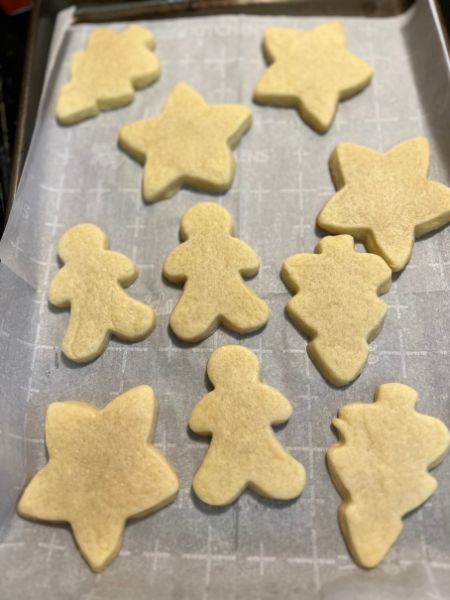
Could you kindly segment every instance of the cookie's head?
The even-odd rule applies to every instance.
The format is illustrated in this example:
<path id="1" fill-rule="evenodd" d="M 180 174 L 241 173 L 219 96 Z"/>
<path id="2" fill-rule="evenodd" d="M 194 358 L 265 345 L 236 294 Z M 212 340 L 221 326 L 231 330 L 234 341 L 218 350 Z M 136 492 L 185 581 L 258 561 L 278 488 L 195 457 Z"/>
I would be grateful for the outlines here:
<path id="1" fill-rule="evenodd" d="M 225 345 L 215 350 L 211 355 L 208 362 L 207 369 L 208 376 L 210 380 L 215 386 L 222 383 L 226 384 L 231 381 L 240 382 L 257 382 L 259 379 L 260 367 L 258 359 L 252 351 L 240 345 Z"/>
<path id="2" fill-rule="evenodd" d="M 202 202 L 196 204 L 187 211 L 184 215 L 181 222 L 181 236 L 183 240 L 203 234 L 207 232 L 214 233 L 225 232 L 229 234 L 233 234 L 233 224 L 229 213 L 221 205 L 211 202 Z"/>
<path id="3" fill-rule="evenodd" d="M 70 260 L 77 259 L 79 260 L 82 256 L 108 248 L 108 239 L 101 229 L 95 225 L 91 224 L 80 224 L 71 228 L 63 234 L 59 242 L 58 249 L 58 253 L 62 261 L 65 263 Z"/>

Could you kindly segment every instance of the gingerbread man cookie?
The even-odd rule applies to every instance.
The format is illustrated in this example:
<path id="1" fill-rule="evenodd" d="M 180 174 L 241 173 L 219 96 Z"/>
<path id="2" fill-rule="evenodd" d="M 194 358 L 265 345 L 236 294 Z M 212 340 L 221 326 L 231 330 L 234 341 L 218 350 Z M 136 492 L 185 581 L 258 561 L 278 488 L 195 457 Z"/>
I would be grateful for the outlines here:
<path id="1" fill-rule="evenodd" d="M 368 343 L 379 334 L 388 307 L 376 296 L 388 291 L 391 283 L 391 272 L 383 260 L 375 255 L 354 251 L 354 239 L 346 234 L 334 237 L 330 236 L 322 239 L 315 248 L 315 254 L 297 254 L 287 259 L 282 268 L 282 278 L 294 296 L 287 304 L 287 311 L 294 324 L 310 338 L 307 348 L 310 357 L 327 380 L 336 385 L 344 385 L 356 378 L 365 365 L 368 354 Z"/>
<path id="2" fill-rule="evenodd" d="M 268 62 L 272 63 L 259 80 L 254 93 L 254 99 L 260 103 L 278 106 L 292 106 L 297 108 L 302 118 L 312 127 L 320 133 L 326 132 L 333 122 L 339 100 L 349 98 L 367 86 L 372 76 L 372 69 L 368 64 L 345 49 L 345 33 L 342 24 L 338 22 L 331 22 L 319 26 L 309 31 L 301 31 L 285 27 L 272 27 L 267 29 L 264 36 L 264 49 Z"/>
<path id="3" fill-rule="evenodd" d="M 389 383 L 377 387 L 373 404 L 353 403 L 340 408 L 338 418 L 332 421 L 339 434 L 339 442 L 328 449 L 327 458 L 330 474 L 343 500 L 339 510 L 339 521 L 343 535 L 355 562 L 364 567 L 371 568 L 381 562 L 403 529 L 402 517 L 419 506 L 429 498 L 437 487 L 436 480 L 427 472 L 442 461 L 449 448 L 450 436 L 446 426 L 438 419 L 418 413 L 415 409 L 417 392 L 405 384 Z"/>
<path id="4" fill-rule="evenodd" d="M 279 443 L 270 425 L 286 422 L 292 414 L 292 408 L 288 400 L 277 390 L 261 382 L 259 362 L 254 353 L 242 346 L 226 345 L 215 350 L 208 361 L 207 374 L 215 389 L 203 397 L 193 410 L 189 423 L 191 430 L 201 435 L 212 435 L 212 440 L 205 458 L 193 480 L 194 491 L 201 500 L 212 505 L 223 505 L 233 502 L 247 488 L 267 497 L 285 500 L 295 498 L 302 492 L 305 481 L 304 467 L 292 457 Z"/>
<path id="5" fill-rule="evenodd" d="M 354 144 L 344 143 L 338 144 L 331 156 L 330 169 L 337 192 L 327 203 L 318 215 L 317 223 L 321 228 L 333 233 L 348 233 L 364 243 L 368 250 L 383 257 L 393 271 L 401 271 L 410 259 L 415 239 L 450 222 L 450 189 L 442 184 L 427 179 L 429 161 L 429 145 L 425 138 L 419 137 L 404 141 L 384 153 Z"/>
<path id="6" fill-rule="evenodd" d="M 171 252 L 164 265 L 163 275 L 169 280 L 176 283 L 185 283 L 181 298 L 171 314 L 170 325 L 174 333 L 182 340 L 192 342 L 199 341 L 211 335 L 221 323 L 229 329 L 242 333 L 252 332 L 262 327 L 268 321 L 269 311 L 267 304 L 254 293 L 243 281 L 242 276 L 249 277 L 256 274 L 259 268 L 259 258 L 248 245 L 233 236 L 233 224 L 229 214 L 222 206 L 211 202 L 203 202 L 195 205 L 186 212 L 181 221 L 181 239 L 185 241 Z"/>
<path id="7" fill-rule="evenodd" d="M 111 334 L 128 341 L 139 341 L 149 335 L 155 324 L 155 314 L 151 307 L 130 297 L 123 289 L 131 285 L 138 278 L 138 271 L 133 262 L 123 255 L 109 250 L 108 240 L 102 230 L 92 224 L 80 224 L 69 229 L 60 240 L 58 250 L 59 257 L 65 265 L 56 275 L 52 281 L 48 295 L 50 303 L 61 308 L 70 307 L 70 317 L 62 348 L 65 355 L 75 362 L 89 362 L 102 354 L 108 343 Z"/>
<path id="8" fill-rule="evenodd" d="M 170 92 L 162 113 L 158 116 L 137 121 L 123 127 L 119 130 L 119 143 L 132 156 L 144 164 L 143 193 L 145 202 L 153 202 L 171 197 L 185 184 L 202 191 L 211 192 L 224 192 L 230 188 L 234 177 L 235 164 L 231 150 L 237 145 L 241 137 L 251 125 L 251 112 L 246 106 L 237 104 L 221 105 L 210 105 L 191 87 L 185 83 L 179 83 Z"/>
<path id="9" fill-rule="evenodd" d="M 157 417 L 157 401 L 150 387 L 143 385 L 129 390 L 113 400 L 102 410 L 82 401 L 67 401 L 53 403 L 48 407 L 46 421 L 46 441 L 49 463 L 33 477 L 20 498 L 17 509 L 20 515 L 31 519 L 69 523 L 81 553 L 94 571 L 101 571 L 116 557 L 121 547 L 125 523 L 128 518 L 144 516 L 163 507 L 175 499 L 179 486 L 178 477 L 170 464 L 161 452 L 149 443 L 153 438 Z"/>
<path id="10" fill-rule="evenodd" d="M 155 46 L 154 38 L 150 31 L 138 25 L 132 25 L 119 32 L 104 28 L 95 30 L 90 34 L 86 50 L 73 54 L 71 68 L 72 79 L 61 88 L 57 104 L 56 115 L 59 122 L 66 125 L 75 124 L 87 118 L 95 116 L 101 111 L 112 109 L 128 104 L 134 99 L 134 89 L 139 89 L 150 84 L 160 76 L 159 61 L 152 51 Z"/>

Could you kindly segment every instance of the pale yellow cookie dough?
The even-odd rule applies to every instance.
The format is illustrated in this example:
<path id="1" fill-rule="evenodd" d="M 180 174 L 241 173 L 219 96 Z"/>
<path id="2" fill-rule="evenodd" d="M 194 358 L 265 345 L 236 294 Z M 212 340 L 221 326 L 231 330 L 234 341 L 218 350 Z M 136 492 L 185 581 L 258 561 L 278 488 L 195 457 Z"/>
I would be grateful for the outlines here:
<path id="1" fill-rule="evenodd" d="M 123 127 L 119 130 L 119 143 L 133 157 L 144 164 L 143 187 L 143 194 L 145 202 L 153 202 L 171 197 L 184 185 L 208 192 L 224 192 L 230 188 L 235 174 L 235 162 L 231 151 L 251 124 L 251 111 L 246 106 L 237 104 L 221 105 L 210 105 L 191 87 L 185 83 L 179 83 L 170 92 L 162 113 L 158 116 L 137 121 Z"/>
<path id="2" fill-rule="evenodd" d="M 213 333 L 220 324 L 231 330 L 243 333 L 251 332 L 261 328 L 267 322 L 269 315 L 269 307 L 243 282 L 243 277 L 249 277 L 257 273 L 260 262 L 258 256 L 247 244 L 233 236 L 233 224 L 229 214 L 221 205 L 211 202 L 203 202 L 193 206 L 183 216 L 181 224 L 181 239 L 185 241 L 171 252 L 164 264 L 163 273 L 168 280 L 177 283 L 184 283 L 182 295 L 170 316 L 170 328 L 180 339 L 190 342 L 200 341 Z"/>
<path id="3" fill-rule="evenodd" d="M 121 547 L 125 523 L 128 518 L 144 516 L 163 507 L 175 499 L 179 488 L 178 477 L 170 464 L 161 452 L 149 443 L 153 438 L 157 417 L 157 401 L 150 387 L 143 385 L 131 389 L 117 397 L 101 410 L 90 404 L 79 401 L 66 401 L 49 404 L 46 420 L 46 441 L 49 463 L 33 477 L 20 498 L 17 509 L 21 516 L 33 519 L 69 523 L 81 553 L 94 571 L 101 571 L 116 557 Z"/>
<path id="4" fill-rule="evenodd" d="M 317 220 L 318 226 L 332 233 L 348 233 L 357 239 L 363 241 L 368 250 L 383 257 L 393 271 L 398 271 L 404 268 L 411 256 L 415 239 L 450 222 L 450 189 L 442 184 L 427 179 L 429 161 L 429 146 L 426 138 L 418 137 L 404 141 L 384 153 L 375 151 L 363 146 L 347 143 L 338 144 L 331 156 L 330 169 L 337 192 L 320 211 Z"/>
<path id="5" fill-rule="evenodd" d="M 368 354 L 368 343 L 377 336 L 382 327 L 387 307 L 377 296 L 388 291 L 391 284 L 391 271 L 379 256 L 355 251 L 353 237 L 346 235 L 324 237 L 317 245 L 314 254 L 298 254 L 290 257 L 283 263 L 282 278 L 294 296 L 287 304 L 287 313 L 297 327 L 311 339 L 307 346 L 309 355 L 324 377 L 335 385 L 345 385 L 357 377 L 364 367 Z"/>
<path id="6" fill-rule="evenodd" d="M 330 474 L 343 500 L 339 510 L 339 520 L 343 536 L 356 563 L 363 567 L 372 568 L 381 562 L 399 535 L 403 527 L 402 516 L 418 507 L 430 497 L 437 487 L 436 480 L 427 472 L 442 461 L 449 448 L 450 436 L 445 424 L 435 418 L 415 412 L 417 392 L 408 386 L 396 382 L 378 386 L 373 404 L 356 403 L 343 406 L 339 409 L 339 418 L 332 420 L 339 434 L 339 442 L 328 449 L 327 460 Z"/>
<path id="7" fill-rule="evenodd" d="M 134 90 L 147 86 L 160 76 L 160 63 L 152 51 L 155 46 L 154 38 L 151 32 L 138 25 L 131 25 L 119 32 L 104 28 L 95 30 L 90 34 L 86 51 L 73 53 L 71 65 L 71 80 L 62 86 L 57 103 L 56 114 L 59 123 L 70 125 L 96 115 L 101 111 L 116 108 L 130 103 L 134 98 Z"/>
<path id="8" fill-rule="evenodd" d="M 212 435 L 212 440 L 206 455 L 193 480 L 194 491 L 201 500 L 212 505 L 223 505 L 233 502 L 247 488 L 267 497 L 285 500 L 295 498 L 302 492 L 305 482 L 305 472 L 303 466 L 292 457 L 279 443 L 271 426 L 287 421 L 291 417 L 292 407 L 288 400 L 274 388 L 261 382 L 259 362 L 254 353 L 242 346 L 226 345 L 215 350 L 208 361 L 207 374 L 215 389 L 202 398 L 193 410 L 189 423 L 191 430 L 201 435 Z"/>
<path id="9" fill-rule="evenodd" d="M 368 64 L 345 49 L 345 33 L 341 22 L 330 22 L 308 31 L 301 31 L 285 27 L 272 27 L 267 29 L 264 36 L 264 49 L 268 62 L 272 63 L 264 73 L 258 82 L 254 92 L 254 99 L 260 103 L 278 106 L 296 107 L 304 120 L 317 131 L 322 133 L 327 131 L 333 122 L 339 100 L 349 98 L 367 86 L 372 76 L 372 69 Z"/>
<path id="10" fill-rule="evenodd" d="M 132 261 L 122 254 L 108 250 L 108 239 L 101 229 L 92 224 L 80 224 L 66 231 L 59 242 L 58 253 L 64 265 L 51 282 L 48 297 L 51 304 L 63 308 L 70 307 L 70 317 L 68 327 L 63 341 L 62 350 L 67 357 L 76 362 L 88 362 L 99 356 L 106 348 L 111 334 L 128 341 L 139 341 L 148 336 L 155 326 L 155 313 L 151 307 L 130 297 L 123 289 L 131 285 L 138 278 L 138 270 Z"/>

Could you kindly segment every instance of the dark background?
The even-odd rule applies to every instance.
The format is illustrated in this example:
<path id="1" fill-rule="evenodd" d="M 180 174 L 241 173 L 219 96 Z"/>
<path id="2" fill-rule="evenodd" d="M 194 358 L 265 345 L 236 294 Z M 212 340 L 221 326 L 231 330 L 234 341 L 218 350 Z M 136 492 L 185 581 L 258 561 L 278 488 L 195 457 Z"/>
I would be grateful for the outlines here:
<path id="1" fill-rule="evenodd" d="M 14 144 L 23 63 L 30 15 L 30 10 L 13 16 L 7 16 L 4 12 L 0 12 L 0 235 L 3 230 L 4 209 L 9 187 L 9 176 L 11 165 L 11 160 Z"/>
<path id="2" fill-rule="evenodd" d="M 25 10 L 15 15 L 7 15 L 0 7 L 0 235 L 3 230 L 6 199 L 8 195 L 10 180 L 10 173 L 17 121 L 23 63 L 25 53 L 28 29 L 30 20 L 30 10 Z M 450 0 L 438 0 L 447 25 L 447 32 L 450 37 Z"/>

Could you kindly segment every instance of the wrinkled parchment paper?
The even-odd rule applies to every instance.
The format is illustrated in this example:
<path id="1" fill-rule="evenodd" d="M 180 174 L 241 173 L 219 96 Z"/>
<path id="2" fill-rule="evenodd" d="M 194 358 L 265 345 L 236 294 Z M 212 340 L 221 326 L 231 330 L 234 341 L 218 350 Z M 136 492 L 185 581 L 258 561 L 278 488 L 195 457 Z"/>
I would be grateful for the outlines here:
<path id="1" fill-rule="evenodd" d="M 4 599 L 143 600 L 242 600 L 284 598 L 349 600 L 450 598 L 450 458 L 434 471 L 440 487 L 430 501 L 406 519 L 404 531 L 384 562 L 370 573 L 357 568 L 349 557 L 336 521 L 339 499 L 325 468 L 325 449 L 336 440 L 329 424 L 340 405 L 354 401 L 371 402 L 376 386 L 384 382 L 403 381 L 420 391 L 418 409 L 450 423 L 449 373 L 450 281 L 450 229 L 445 229 L 416 243 L 412 260 L 384 298 L 390 307 L 384 328 L 370 348 L 369 363 L 358 380 L 344 390 L 329 387 L 305 354 L 305 340 L 285 317 L 284 308 L 290 296 L 278 276 L 283 259 L 297 252 L 312 251 L 320 234 L 314 227 L 316 213 L 333 191 L 328 169 L 328 156 L 338 141 L 351 141 L 382 150 L 406 138 L 424 134 L 431 140 L 431 178 L 450 184 L 450 113 L 449 70 L 426 2 L 419 0 L 417 7 L 404 16 L 386 19 L 343 18 L 350 50 L 370 62 L 376 73 L 372 84 L 358 96 L 340 104 L 337 120 L 328 134 L 320 137 L 300 120 L 295 110 L 256 106 L 251 101 L 253 87 L 265 67 L 260 44 L 265 27 L 275 24 L 308 28 L 325 21 L 319 18 L 233 16 L 145 22 L 155 34 L 163 75 L 156 84 L 137 93 L 133 104 L 69 128 L 59 127 L 53 116 L 58 88 L 68 79 L 70 54 L 83 48 L 92 25 L 69 26 L 70 14 L 65 12 L 58 22 L 46 86 L 34 138 L 12 214 L 0 248 L 0 377 L 0 597 Z M 210 102 L 242 102 L 252 107 L 254 124 L 235 152 L 238 164 L 236 179 L 229 193 L 214 198 L 231 212 L 238 234 L 261 256 L 262 268 L 250 285 L 271 304 L 271 320 L 262 332 L 242 337 L 221 330 L 196 347 L 183 345 L 168 333 L 168 317 L 181 292 L 161 279 L 162 262 L 178 241 L 179 220 L 188 207 L 206 196 L 183 190 L 172 199 L 148 206 L 141 199 L 142 167 L 116 147 L 119 126 L 159 112 L 171 87 L 181 79 L 191 84 Z M 178 470 L 182 483 L 178 498 L 170 507 L 127 527 L 121 554 L 103 574 L 93 575 L 80 556 L 68 528 L 27 522 L 14 515 L 14 506 L 22 485 L 45 463 L 44 418 L 49 402 L 77 398 L 102 406 L 123 390 L 142 383 L 152 385 L 161 403 L 155 441 Z M 241 343 L 259 353 L 264 380 L 284 393 L 295 407 L 291 420 L 276 435 L 306 467 L 308 482 L 300 500 L 286 503 L 269 502 L 246 492 L 234 505 L 221 509 L 207 507 L 191 496 L 191 479 L 206 450 L 206 441 L 189 436 L 186 423 L 193 407 L 205 393 L 205 364 L 213 348 L 231 341 Z M 148 339 L 135 345 L 114 341 L 96 362 L 78 367 L 61 356 L 60 347 L 69 314 L 47 306 L 47 285 L 58 269 L 56 243 L 65 229 L 80 222 L 95 222 L 108 233 L 112 248 L 134 259 L 141 274 L 130 293 L 156 308 L 158 326 Z"/>

